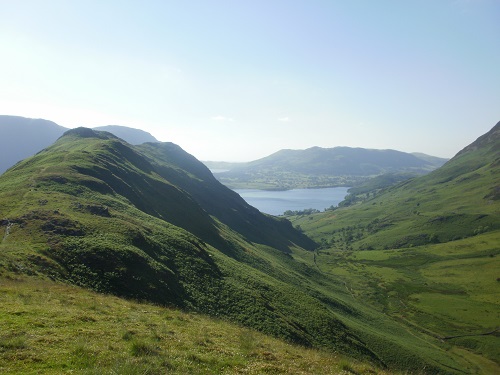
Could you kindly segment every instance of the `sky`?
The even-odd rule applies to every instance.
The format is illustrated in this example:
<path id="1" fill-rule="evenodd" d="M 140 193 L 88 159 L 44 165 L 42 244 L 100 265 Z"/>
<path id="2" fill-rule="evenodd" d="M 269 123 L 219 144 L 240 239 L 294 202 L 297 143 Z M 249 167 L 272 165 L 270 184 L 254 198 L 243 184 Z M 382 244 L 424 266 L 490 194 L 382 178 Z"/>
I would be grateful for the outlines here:
<path id="1" fill-rule="evenodd" d="M 47 119 L 65 127 L 115 125 L 129 126 L 147 131 L 162 141 L 174 142 L 202 161 L 249 161 L 264 157 L 281 149 L 303 149 L 314 146 L 327 147 L 344 146 L 419 152 L 449 158 L 500 122 L 500 0 L 203 0 L 119 1 L 107 0 L 0 0 L 0 114 Z"/>

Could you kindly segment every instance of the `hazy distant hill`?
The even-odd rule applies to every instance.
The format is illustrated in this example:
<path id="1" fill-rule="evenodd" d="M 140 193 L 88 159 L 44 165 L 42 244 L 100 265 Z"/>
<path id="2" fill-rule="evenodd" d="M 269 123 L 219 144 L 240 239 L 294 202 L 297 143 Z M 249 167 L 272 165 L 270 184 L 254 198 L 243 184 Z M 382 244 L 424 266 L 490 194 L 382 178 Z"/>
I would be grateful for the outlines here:
<path id="1" fill-rule="evenodd" d="M 16 163 L 36 153 L 49 146 L 59 138 L 68 128 L 63 127 L 51 121 L 40 119 L 34 119 L 15 116 L 0 115 L 0 174 Z M 151 134 L 141 130 L 122 126 L 110 125 L 112 126 L 102 126 L 95 129 L 108 131 L 125 140 L 129 143 L 137 145 L 146 142 L 158 142 Z"/>
<path id="2" fill-rule="evenodd" d="M 422 153 L 415 152 L 411 154 L 415 156 L 418 158 L 430 163 L 436 167 L 437 168 L 445 164 L 449 159 L 437 157 L 429 155 Z"/>
<path id="3" fill-rule="evenodd" d="M 96 130 L 106 131 L 111 133 L 133 145 L 137 145 L 148 142 L 159 142 L 156 138 L 149 133 L 145 131 L 124 126 L 116 125 L 110 125 L 106 126 L 102 126 L 92 128 Z"/>
<path id="4" fill-rule="evenodd" d="M 347 226 L 355 223 L 360 226 L 371 226 L 370 230 L 355 238 L 349 246 L 365 248 L 396 248 L 438 241 L 445 242 L 459 238 L 473 236 L 479 232 L 500 229 L 500 217 L 498 211 L 500 196 L 500 122 L 487 133 L 459 152 L 443 166 L 424 176 L 402 182 L 377 194 L 372 194 L 364 203 L 322 214 L 321 225 Z M 331 224 L 326 217 L 331 217 Z M 373 186 L 374 192 L 378 188 Z M 307 224 L 314 225 L 312 221 Z M 369 192 L 366 190 L 359 193 Z"/>
<path id="5" fill-rule="evenodd" d="M 13 165 L 29 156 L 33 155 L 57 140 L 67 129 L 53 122 L 41 119 L 33 119 L 14 116 L 10 116 L 0 115 L 0 174 Z"/>
<path id="6" fill-rule="evenodd" d="M 247 163 L 227 164 L 226 167 L 230 170 L 215 174 L 222 183 L 234 188 L 251 187 L 274 189 L 304 188 L 338 186 L 352 186 L 371 177 L 388 173 L 409 173 L 415 175 L 425 174 L 444 164 L 447 160 L 422 154 L 411 154 L 394 150 L 380 150 L 344 147 L 327 148 L 314 147 L 304 150 L 281 150 L 267 157 Z M 215 167 L 224 164 L 206 163 L 210 166 Z"/>

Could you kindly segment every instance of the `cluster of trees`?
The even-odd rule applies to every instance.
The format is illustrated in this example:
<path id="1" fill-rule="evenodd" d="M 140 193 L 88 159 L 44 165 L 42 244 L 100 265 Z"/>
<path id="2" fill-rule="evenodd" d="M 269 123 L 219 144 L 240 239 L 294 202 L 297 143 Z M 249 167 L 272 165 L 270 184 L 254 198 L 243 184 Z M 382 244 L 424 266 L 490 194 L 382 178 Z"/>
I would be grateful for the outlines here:
<path id="1" fill-rule="evenodd" d="M 286 216 L 295 216 L 310 215 L 315 213 L 319 213 L 320 211 L 316 209 L 312 208 L 307 208 L 309 209 L 299 210 L 289 210 L 285 211 L 283 215 Z"/>

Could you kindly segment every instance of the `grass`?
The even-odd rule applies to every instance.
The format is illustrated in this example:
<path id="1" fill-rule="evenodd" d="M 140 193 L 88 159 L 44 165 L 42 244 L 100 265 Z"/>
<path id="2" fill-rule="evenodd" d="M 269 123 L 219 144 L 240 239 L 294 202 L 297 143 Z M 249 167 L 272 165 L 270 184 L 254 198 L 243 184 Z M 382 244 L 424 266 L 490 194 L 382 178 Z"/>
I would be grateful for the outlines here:
<path id="1" fill-rule="evenodd" d="M 366 372 L 375 366 L 419 373 L 480 373 L 498 359 L 493 336 L 442 339 L 455 329 L 485 328 L 492 315 L 479 311 L 496 307 L 493 285 L 484 284 L 495 271 L 485 261 L 497 260 L 496 205 L 475 206 L 455 201 L 439 190 L 437 203 L 432 203 L 432 187 L 423 183 L 416 189 L 424 189 L 419 206 L 406 185 L 354 207 L 311 216 L 301 227 L 316 238 L 325 240 L 321 249 L 313 252 L 310 240 L 294 230 L 289 222 L 260 215 L 214 181 L 205 168 L 174 146 L 148 146 L 142 150 L 131 148 L 114 139 L 74 138 L 61 139 L 52 147 L 1 175 L 0 214 L 0 277 L 2 281 L 2 371 L 61 373 L 69 370 L 85 373 L 155 373 L 168 371 L 174 373 L 291 373 Z M 474 294 L 482 305 L 461 321 L 452 322 L 437 305 L 439 295 L 458 305 L 457 299 Z M 435 229 L 440 240 L 465 232 L 468 238 L 436 245 L 428 232 L 417 235 L 429 226 Z M 460 284 L 453 268 L 473 276 L 473 269 L 485 269 L 476 286 L 473 282 Z M 409 210 L 401 201 L 420 208 L 422 220 L 406 220 Z M 359 359 L 361 366 L 350 360 L 339 368 L 337 352 Z M 487 193 L 482 184 L 470 178 L 473 195 Z M 97 294 L 64 285 L 63 281 L 103 293 Z M 483 228 L 480 232 L 462 230 L 472 222 Z M 457 181 L 448 181 L 447 191 L 459 192 Z M 447 212 L 459 206 L 467 206 L 457 216 Z M 475 314 L 483 314 L 475 326 L 468 319 Z M 401 249 L 382 250 L 395 242 Z M 168 309 L 164 306 L 175 306 L 191 313 Z M 266 334 L 299 346 L 268 338 Z M 230 325 L 228 320 L 246 327 Z M 370 246 L 378 250 L 362 251 Z"/>
<path id="2" fill-rule="evenodd" d="M 383 363 L 338 318 L 333 310 L 302 286 L 312 270 L 291 258 L 290 247 L 312 242 L 294 229 L 289 223 L 260 214 L 219 184 L 202 165 L 174 145 L 149 146 L 140 152 L 112 138 L 85 136 L 88 131 L 78 129 L 61 139 L 52 147 L 21 163 L 1 176 L 0 217 L 7 218 L 0 227 L 3 233 L 0 249 L 0 277 L 27 275 L 70 283 L 100 292 L 159 304 L 173 306 L 230 320 L 273 336 L 310 347 L 352 354 L 362 360 Z M 160 356 L 161 350 L 147 338 L 124 326 L 120 333 L 127 343 L 126 351 L 131 358 L 154 361 Z M 85 361 L 91 361 L 99 351 L 90 345 L 94 339 L 88 337 L 73 348 L 73 363 L 79 352 Z M 94 322 L 100 305 L 93 301 L 80 319 L 90 323 Z M 192 353 L 192 362 L 204 362 L 204 354 Z"/>
<path id="3" fill-rule="evenodd" d="M 500 354 L 498 343 L 498 333 L 482 337 L 483 333 L 491 332 L 498 328 L 500 317 L 500 284 L 497 280 L 500 263 L 500 232 L 497 231 L 466 239 L 443 244 L 428 245 L 409 249 L 358 251 L 345 251 L 330 249 L 317 252 L 316 263 L 323 274 L 342 278 L 352 297 L 369 304 L 378 310 L 416 331 L 430 337 L 437 338 L 436 345 L 446 348 L 452 353 L 459 351 L 471 366 L 468 371 L 483 373 L 498 373 Z M 445 337 L 462 335 L 467 337 L 444 340 Z"/>
<path id="4" fill-rule="evenodd" d="M 406 248 L 434 243 L 443 243 L 473 236 L 500 228 L 500 221 L 498 217 L 498 201 L 495 197 L 495 188 L 500 182 L 500 175 L 491 160 L 498 158 L 496 150 L 492 145 L 491 149 L 479 149 L 471 154 L 464 154 L 437 170 L 425 176 L 403 182 L 356 205 L 327 212 L 323 214 L 292 218 L 294 225 L 300 225 L 305 232 L 326 247 L 332 247 L 347 250 L 358 250 Z"/>
<path id="5" fill-rule="evenodd" d="M 390 373 L 340 355 L 293 345 L 274 339 L 252 330 L 220 320 L 211 319 L 205 316 L 99 294 L 75 287 L 37 278 L 24 277 L 4 278 L 0 278 L 0 329 L 2 333 L 0 340 L 0 373 L 5 374 L 56 374 L 68 372 L 79 374 L 205 374 L 232 374 L 236 373 L 255 374 L 271 373 L 280 374 L 335 374 L 340 365 L 357 374 Z"/>
<path id="6" fill-rule="evenodd" d="M 500 285 L 498 271 L 500 267 L 500 215 L 497 190 L 500 183 L 497 142 L 492 141 L 462 153 L 443 167 L 423 177 L 406 181 L 376 194 L 366 195 L 360 203 L 319 214 L 291 217 L 293 225 L 300 225 L 303 231 L 322 245 L 313 258 L 305 256 L 300 259 L 307 264 L 314 265 L 324 275 L 341 280 L 346 290 L 353 299 L 368 304 L 383 314 L 407 327 L 415 336 L 447 351 L 449 355 L 462 357 L 462 363 L 458 368 L 468 373 L 498 373 L 500 360 L 497 329 L 500 318 Z M 415 348 L 416 343 L 406 338 L 400 344 Z M 351 329 L 356 329 L 357 322 L 352 322 Z M 391 337 L 389 332 L 382 337 Z"/>

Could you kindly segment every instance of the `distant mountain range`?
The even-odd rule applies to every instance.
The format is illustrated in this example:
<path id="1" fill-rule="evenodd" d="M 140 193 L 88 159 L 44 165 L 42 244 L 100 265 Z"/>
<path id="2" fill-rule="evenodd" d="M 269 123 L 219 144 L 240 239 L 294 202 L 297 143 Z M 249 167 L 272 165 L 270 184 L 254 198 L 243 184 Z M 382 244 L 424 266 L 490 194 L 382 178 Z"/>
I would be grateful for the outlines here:
<path id="1" fill-rule="evenodd" d="M 245 163 L 204 162 L 209 168 L 213 168 L 216 176 L 221 182 L 230 187 L 235 188 L 289 189 L 294 188 L 312 188 L 336 186 L 353 186 L 372 177 L 390 173 L 404 173 L 410 176 L 426 174 L 442 165 L 448 160 L 420 153 L 409 153 L 393 150 L 380 150 L 359 148 L 341 147 L 327 148 L 313 147 L 303 150 L 281 150 L 271 155 L 261 159 Z"/>
<path id="2" fill-rule="evenodd" d="M 63 127 L 51 121 L 40 119 L 34 119 L 15 116 L 0 115 L 0 174 L 16 163 L 26 158 L 35 154 L 55 142 L 68 128 Z M 114 125 L 102 126 L 93 129 L 107 131 L 125 140 L 131 144 L 140 144 L 146 142 L 157 142 L 156 138 L 144 131 L 127 127 Z"/>

